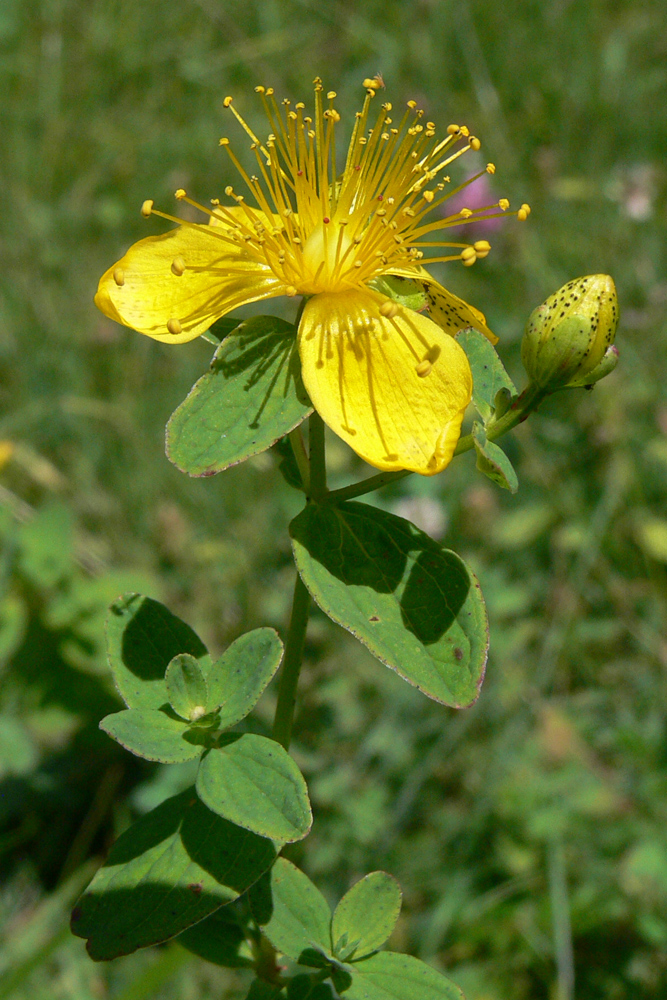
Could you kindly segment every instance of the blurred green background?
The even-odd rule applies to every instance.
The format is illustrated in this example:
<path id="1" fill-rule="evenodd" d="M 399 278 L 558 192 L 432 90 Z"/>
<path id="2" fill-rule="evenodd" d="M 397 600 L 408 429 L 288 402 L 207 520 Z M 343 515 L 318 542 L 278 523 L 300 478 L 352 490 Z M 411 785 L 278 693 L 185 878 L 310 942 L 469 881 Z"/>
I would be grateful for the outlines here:
<path id="1" fill-rule="evenodd" d="M 218 195 L 231 178 L 217 140 L 230 127 L 221 103 L 228 92 L 263 132 L 252 87 L 272 84 L 280 96 L 309 100 L 315 74 L 337 90 L 348 121 L 363 96 L 360 80 L 381 70 L 395 105 L 414 97 L 437 124 L 467 123 L 497 166 L 493 191 L 534 208 L 528 225 L 510 222 L 490 235 L 494 253 L 475 268 L 444 273 L 447 285 L 485 311 L 511 373 L 521 382 L 518 344 L 528 312 L 566 280 L 586 273 L 612 273 L 621 299 L 620 368 L 594 389 L 552 397 L 507 443 L 522 484 L 515 498 L 478 476 L 468 455 L 435 480 L 412 477 L 374 501 L 420 524 L 466 557 L 479 573 L 490 610 L 493 645 L 479 704 L 460 714 L 429 702 L 368 656 L 352 638 L 316 614 L 310 628 L 294 751 L 308 779 L 317 815 L 314 830 L 294 856 L 333 900 L 364 872 L 383 866 L 399 878 L 406 897 L 394 944 L 447 971 L 472 1000 L 640 1000 L 667 995 L 667 583 L 666 200 L 667 14 L 663 1 L 414 0 L 2 0 L 0 7 L 1 174 L 0 423 L 0 998 L 40 1000 L 188 1000 L 243 996 L 248 977 L 200 961 L 174 943 L 96 967 L 67 929 L 67 909 L 116 835 L 135 817 L 190 781 L 187 768 L 163 768 L 133 759 L 96 728 L 100 717 L 118 706 L 104 662 L 103 623 L 106 604 L 122 590 L 139 589 L 165 601 L 219 651 L 240 632 L 258 625 L 284 626 L 293 579 L 286 528 L 299 506 L 269 453 L 213 479 L 189 480 L 170 466 L 163 453 L 164 422 L 208 363 L 212 348 L 202 341 L 171 349 L 109 322 L 91 305 L 97 278 L 132 242 L 162 226 L 138 216 L 144 197 L 171 211 L 176 186 L 203 200 Z M 335 486 L 364 474 L 360 463 L 335 439 L 329 446 Z M 258 708 L 257 727 L 268 727 L 275 693 L 269 690 Z"/>

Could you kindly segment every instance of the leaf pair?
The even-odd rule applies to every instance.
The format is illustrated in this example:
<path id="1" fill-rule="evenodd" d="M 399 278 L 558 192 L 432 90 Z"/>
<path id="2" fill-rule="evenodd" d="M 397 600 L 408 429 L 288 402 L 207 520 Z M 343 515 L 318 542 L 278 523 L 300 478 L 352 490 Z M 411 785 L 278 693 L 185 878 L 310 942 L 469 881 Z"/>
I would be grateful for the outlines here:
<path id="1" fill-rule="evenodd" d="M 391 935 L 400 912 L 401 892 L 397 882 L 387 873 L 379 871 L 370 874 L 355 884 L 342 899 L 332 914 L 327 902 L 307 876 L 284 858 L 279 858 L 270 871 L 255 884 L 249 894 L 252 912 L 262 931 L 278 951 L 300 964 L 323 969 L 329 967 L 336 991 L 351 1000 L 461 1000 L 462 994 L 454 984 L 415 958 L 378 951 Z M 294 982 L 308 978 L 296 977 Z"/>
<path id="2" fill-rule="evenodd" d="M 515 494 L 518 488 L 517 476 L 510 461 L 502 449 L 492 441 L 487 440 L 486 431 L 509 407 L 516 398 L 516 389 L 491 343 L 477 330 L 470 327 L 457 334 L 456 339 L 466 352 L 473 376 L 473 403 L 482 420 L 473 424 L 473 441 L 477 459 L 477 468 L 499 486 Z"/>

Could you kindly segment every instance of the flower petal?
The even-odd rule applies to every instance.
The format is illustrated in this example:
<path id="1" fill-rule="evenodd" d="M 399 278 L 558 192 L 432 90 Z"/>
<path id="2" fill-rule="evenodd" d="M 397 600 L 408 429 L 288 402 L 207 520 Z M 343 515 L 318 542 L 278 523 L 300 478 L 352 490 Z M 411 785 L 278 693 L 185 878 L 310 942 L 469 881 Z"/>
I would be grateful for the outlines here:
<path id="1" fill-rule="evenodd" d="M 464 413 L 471 398 L 472 378 L 466 355 L 458 343 L 429 318 L 397 305 L 378 293 L 359 288 L 347 292 L 318 294 L 307 302 L 298 331 L 303 380 L 314 405 L 326 423 L 368 463 L 382 470 L 408 469 L 429 476 L 442 470 L 449 462 L 457 442 Z M 382 306 L 389 316 L 379 313 Z"/>
<path id="2" fill-rule="evenodd" d="M 488 327 L 483 313 L 439 284 L 425 269 L 421 268 L 415 269 L 392 268 L 392 273 L 418 281 L 422 283 L 428 299 L 428 307 L 431 318 L 444 330 L 453 336 L 465 327 L 473 327 L 486 336 L 493 345 L 499 340 Z"/>
<path id="3" fill-rule="evenodd" d="M 162 235 L 149 237 L 134 244 L 123 257 L 102 276 L 94 302 L 105 315 L 116 321 L 163 342 L 180 343 L 194 339 L 209 328 L 214 321 L 238 306 L 285 293 L 285 286 L 268 267 L 250 258 L 243 243 L 236 245 L 209 226 L 183 225 Z M 185 271 L 178 276 L 171 271 L 172 263 L 179 258 L 186 265 Z M 171 333 L 168 324 L 177 331 Z"/>

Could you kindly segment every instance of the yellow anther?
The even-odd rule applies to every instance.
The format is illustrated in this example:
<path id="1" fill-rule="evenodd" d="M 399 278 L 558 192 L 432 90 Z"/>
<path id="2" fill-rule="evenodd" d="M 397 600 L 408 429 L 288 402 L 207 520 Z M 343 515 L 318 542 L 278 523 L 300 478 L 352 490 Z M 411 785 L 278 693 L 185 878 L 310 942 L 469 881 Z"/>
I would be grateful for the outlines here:
<path id="1" fill-rule="evenodd" d="M 426 123 L 426 127 L 429 129 L 435 129 L 436 127 L 436 123 L 429 121 Z"/>
<path id="2" fill-rule="evenodd" d="M 419 377 L 423 378 L 429 375 L 433 368 L 433 364 L 429 360 L 425 359 L 416 366 L 415 371 Z"/>
<path id="3" fill-rule="evenodd" d="M 336 98 L 337 94 L 335 91 L 329 91 L 326 96 L 327 96 L 327 99 L 332 100 Z"/>
<path id="4" fill-rule="evenodd" d="M 178 335 L 182 333 L 182 328 L 181 324 L 178 319 L 174 318 L 170 318 L 167 323 L 167 328 L 169 333 L 173 335 Z"/>
<path id="5" fill-rule="evenodd" d="M 360 260 L 356 260 L 354 263 L 354 267 L 356 268 L 360 268 L 361 267 L 363 262 Z"/>
<path id="6" fill-rule="evenodd" d="M 476 137 L 471 137 L 470 141 L 470 145 L 473 150 L 477 151 L 481 148 L 481 144 L 480 140 Z"/>
<path id="7" fill-rule="evenodd" d="M 407 102 L 407 107 L 412 110 L 414 110 L 417 106 L 417 105 L 416 101 L 412 100 L 411 100 Z"/>
<path id="8" fill-rule="evenodd" d="M 184 260 L 181 256 L 177 256 L 173 261 L 171 265 L 171 270 L 174 275 L 180 277 L 184 272 L 186 268 L 186 265 Z"/>
<path id="9" fill-rule="evenodd" d="M 268 87 L 265 92 L 267 96 L 272 96 L 274 93 L 274 88 Z"/>
<path id="10" fill-rule="evenodd" d="M 225 187 L 225 195 L 229 197 L 232 197 L 234 193 L 233 188 L 231 185 L 229 185 Z"/>
<path id="11" fill-rule="evenodd" d="M 146 199 L 143 203 L 141 207 L 141 215 L 146 218 L 150 216 L 152 212 L 154 202 L 150 199 Z"/>
<path id="12" fill-rule="evenodd" d="M 232 104 L 233 99 L 231 96 L 227 96 L 224 98 L 223 105 L 226 109 L 227 108 Z"/>
<path id="13" fill-rule="evenodd" d="M 387 300 L 381 304 L 379 311 L 382 316 L 390 319 L 396 316 L 399 312 L 399 308 L 396 302 L 389 300 Z"/>
<path id="14" fill-rule="evenodd" d="M 224 137 L 219 140 L 219 145 L 221 146 L 225 146 L 229 144 L 229 139 L 225 137 Z"/>
<path id="15" fill-rule="evenodd" d="M 465 219 L 466 219 L 470 218 L 473 214 L 472 210 L 468 208 L 464 208 L 460 210 L 459 215 L 460 215 Z"/>
<path id="16" fill-rule="evenodd" d="M 461 126 L 460 130 L 461 134 L 465 137 L 468 137 L 470 134 L 469 130 L 467 126 Z"/>
<path id="17" fill-rule="evenodd" d="M 490 251 L 491 247 L 487 240 L 482 240 L 474 243 L 474 248 L 478 259 L 482 259 L 487 256 Z"/>
<path id="18" fill-rule="evenodd" d="M 434 192 L 431 190 L 426 190 L 421 193 L 423 198 L 427 203 L 431 203 L 434 199 Z"/>
<path id="19" fill-rule="evenodd" d="M 510 204 L 509 200 L 505 198 L 501 198 L 498 203 L 499 208 L 504 212 L 509 208 Z"/>
<path id="20" fill-rule="evenodd" d="M 296 110 L 304 110 L 306 105 L 302 102 L 297 102 L 295 106 Z"/>
<path id="21" fill-rule="evenodd" d="M 120 287 L 124 285 L 125 281 L 125 274 L 123 269 L 119 267 L 116 267 L 113 272 L 113 277 L 116 285 Z"/>
<path id="22" fill-rule="evenodd" d="M 185 190 L 186 189 L 180 188 L 175 191 L 174 197 L 178 200 L 183 200 L 187 195 L 187 194 Z"/>
<path id="23" fill-rule="evenodd" d="M 455 124 L 450 124 L 446 130 L 449 135 L 454 135 L 458 134 L 461 130 L 459 126 Z"/>
<path id="24" fill-rule="evenodd" d="M 218 198 L 214 198 L 210 199 L 210 204 L 215 207 L 219 206 L 220 204 L 220 199 Z"/>
<path id="25" fill-rule="evenodd" d="M 461 253 L 461 259 L 465 261 L 474 261 L 477 256 L 476 251 L 474 247 L 468 246 Z"/>
<path id="26" fill-rule="evenodd" d="M 531 211 L 530 205 L 523 203 L 517 213 L 517 218 L 521 221 L 525 221 Z"/>
<path id="27" fill-rule="evenodd" d="M 291 285 L 288 285 L 285 290 L 285 294 L 290 297 L 293 297 L 297 295 L 297 288 Z"/>
<path id="28" fill-rule="evenodd" d="M 257 85 L 254 89 L 256 93 L 261 94 L 265 93 L 265 87 L 261 85 Z"/>
<path id="29" fill-rule="evenodd" d="M 486 165 L 486 169 L 487 173 L 491 174 L 495 174 L 496 169 L 495 165 L 493 163 L 489 163 Z"/>
<path id="30" fill-rule="evenodd" d="M 462 259 L 462 261 L 463 265 L 467 267 L 472 266 L 475 262 L 477 258 L 476 256 L 471 257 L 473 258 Z"/>

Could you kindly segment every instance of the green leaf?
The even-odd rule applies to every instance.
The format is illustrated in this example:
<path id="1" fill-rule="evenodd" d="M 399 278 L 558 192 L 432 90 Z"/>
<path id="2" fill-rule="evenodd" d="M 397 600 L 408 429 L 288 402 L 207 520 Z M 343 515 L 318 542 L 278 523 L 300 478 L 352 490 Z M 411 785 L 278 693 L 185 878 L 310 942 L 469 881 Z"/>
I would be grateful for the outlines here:
<path id="1" fill-rule="evenodd" d="M 209 330 L 200 335 L 203 339 L 217 347 L 229 334 L 239 326 L 242 321 L 237 318 L 228 316 L 224 316 L 213 323 Z"/>
<path id="2" fill-rule="evenodd" d="M 473 378 L 473 403 L 486 424 L 494 412 L 496 395 L 503 388 L 508 389 L 512 395 L 516 395 L 516 390 L 499 357 L 493 346 L 483 334 L 473 328 L 467 328 L 457 334 L 456 339 L 464 350 L 468 358 Z"/>
<path id="3" fill-rule="evenodd" d="M 206 679 L 198 662 L 191 654 L 181 653 L 174 657 L 169 663 L 165 676 L 165 682 L 170 704 L 174 711 L 183 719 L 193 722 L 201 718 L 207 713 L 208 697 L 208 691 Z"/>
<path id="4" fill-rule="evenodd" d="M 234 641 L 210 669 L 207 676 L 209 699 L 208 707 L 209 712 L 221 706 L 219 727 L 224 729 L 236 724 L 252 710 L 280 665 L 283 653 L 283 645 L 276 631 L 270 628 L 260 628 L 242 635 Z"/>
<path id="5" fill-rule="evenodd" d="M 181 763 L 201 755 L 204 748 L 197 739 L 200 735 L 197 731 L 189 729 L 182 720 L 172 718 L 163 711 L 151 709 L 129 709 L 105 717 L 100 723 L 100 728 L 130 752 L 145 759 L 165 763 Z"/>
<path id="6" fill-rule="evenodd" d="M 206 675 L 212 662 L 205 647 L 193 630 L 157 601 L 132 592 L 118 598 L 110 607 L 106 625 L 108 658 L 117 688 L 129 708 L 145 708 L 158 709 L 167 704 L 169 700 L 164 673 L 173 657 L 180 653 L 189 653 L 197 659 Z"/>
<path id="7" fill-rule="evenodd" d="M 229 735 L 221 738 L 221 745 L 204 756 L 197 776 L 197 791 L 202 801 L 217 814 L 260 835 L 287 842 L 299 841 L 307 834 L 313 821 L 306 784 L 296 764 L 282 746 L 273 740 L 255 734 Z"/>
<path id="8" fill-rule="evenodd" d="M 404 307 L 419 311 L 425 310 L 429 302 L 426 288 L 423 282 L 397 275 L 388 274 L 372 280 L 369 284 L 375 289 Z"/>
<path id="9" fill-rule="evenodd" d="M 88 951 L 94 960 L 107 960 L 168 939 L 179 933 L 245 892 L 273 862 L 281 846 L 221 819 L 205 807 L 191 788 L 167 800 L 127 830 L 115 843 L 104 866 L 99 870 L 72 913 L 72 929 L 75 934 L 88 939 Z"/>
<path id="10" fill-rule="evenodd" d="M 300 964 L 320 966 L 324 963 L 323 954 L 330 954 L 330 935 L 331 911 L 324 897 L 306 875 L 290 862 L 281 856 L 268 873 L 258 881 L 249 894 L 249 899 L 253 915 L 263 932 L 276 949 Z"/>
<path id="11" fill-rule="evenodd" d="M 167 456 L 180 470 L 192 476 L 212 475 L 264 451 L 299 424 L 313 409 L 303 387 L 294 326 L 279 318 L 259 316 L 242 323 L 222 343 L 216 353 L 209 372 L 200 379 L 172 416 L 167 426 Z"/>
<path id="12" fill-rule="evenodd" d="M 287 987 L 287 996 L 288 1000 L 334 1000 L 333 994 L 330 986 L 326 983 L 322 982 L 318 982 L 311 975 L 303 974 L 292 977 L 288 980 Z"/>
<path id="13" fill-rule="evenodd" d="M 225 906 L 217 910 L 208 917 L 185 931 L 178 936 L 178 943 L 193 953 L 210 962 L 228 968 L 243 968 L 252 967 L 254 963 L 250 949 L 246 941 L 244 930 L 230 907 Z"/>
<path id="14" fill-rule="evenodd" d="M 264 980 L 256 979 L 251 983 L 250 988 L 245 1000 L 280 1000 L 283 996 L 281 987 L 270 983 Z"/>
<path id="15" fill-rule="evenodd" d="M 322 611 L 357 637 L 375 656 L 431 698 L 452 707 L 466 707 L 476 700 L 484 675 L 488 645 L 488 625 L 483 599 L 475 576 L 455 553 L 447 550 L 404 519 L 358 502 L 319 506 L 311 504 L 290 524 L 294 554 L 300 575 Z"/>
<path id="16" fill-rule="evenodd" d="M 411 956 L 387 952 L 382 952 L 347 967 L 352 978 L 351 984 L 344 994 L 345 1000 L 464 1000 L 462 991 L 451 981 L 431 967 Z"/>
<path id="17" fill-rule="evenodd" d="M 342 961 L 362 958 L 380 948 L 387 940 L 393 931 L 400 912 L 402 895 L 397 881 L 388 873 L 377 871 L 366 876 L 355 884 L 340 901 L 334 912 L 332 923 L 332 941 L 335 955 Z"/>
<path id="18" fill-rule="evenodd" d="M 477 455 L 476 466 L 478 470 L 484 474 L 500 487 L 508 490 L 514 495 L 518 489 L 518 479 L 515 471 L 509 459 L 502 449 L 492 441 L 488 441 L 483 427 L 479 422 L 474 422 L 472 431 L 475 450 Z"/>

